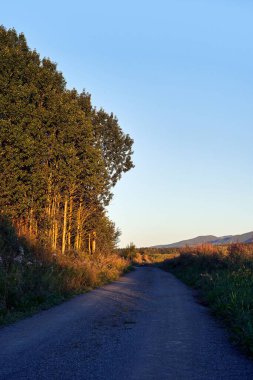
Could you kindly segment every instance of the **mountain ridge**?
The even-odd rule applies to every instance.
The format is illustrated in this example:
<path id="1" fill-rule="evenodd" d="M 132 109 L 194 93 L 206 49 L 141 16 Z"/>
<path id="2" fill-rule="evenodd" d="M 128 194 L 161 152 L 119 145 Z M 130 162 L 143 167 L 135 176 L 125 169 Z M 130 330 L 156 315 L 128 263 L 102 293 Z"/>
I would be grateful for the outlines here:
<path id="1" fill-rule="evenodd" d="M 233 235 L 227 235 L 219 237 L 218 237 L 214 235 L 210 235 L 198 236 L 194 238 L 182 240 L 177 242 L 168 244 L 158 245 L 153 246 L 153 248 L 170 248 L 183 247 L 187 245 L 190 246 L 207 243 L 215 245 L 218 245 L 234 243 L 238 242 L 241 243 L 253 243 L 253 231 L 251 231 L 243 234 Z"/>

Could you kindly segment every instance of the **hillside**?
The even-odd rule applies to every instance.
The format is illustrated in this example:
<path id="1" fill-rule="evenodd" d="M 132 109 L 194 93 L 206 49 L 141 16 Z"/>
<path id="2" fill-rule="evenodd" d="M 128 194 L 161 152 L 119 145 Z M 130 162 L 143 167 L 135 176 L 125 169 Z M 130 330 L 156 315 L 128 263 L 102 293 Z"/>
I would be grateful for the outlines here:
<path id="1" fill-rule="evenodd" d="M 238 242 L 243 243 L 249 243 L 253 242 L 253 231 L 239 235 L 230 235 L 219 237 L 211 235 L 201 236 L 196 237 L 191 239 L 184 240 L 170 244 L 160 245 L 156 245 L 155 248 L 164 248 L 183 247 L 189 245 L 191 246 L 206 243 L 214 244 L 215 245 L 222 244 L 226 244 Z"/>

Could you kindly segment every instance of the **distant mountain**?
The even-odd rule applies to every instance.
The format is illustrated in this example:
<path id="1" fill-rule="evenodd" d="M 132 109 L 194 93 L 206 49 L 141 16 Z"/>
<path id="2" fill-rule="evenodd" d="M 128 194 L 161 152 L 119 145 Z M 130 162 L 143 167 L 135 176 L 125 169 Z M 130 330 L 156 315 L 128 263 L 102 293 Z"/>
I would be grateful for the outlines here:
<path id="1" fill-rule="evenodd" d="M 235 242 L 246 243 L 253 243 L 253 231 L 251 232 L 246 233 L 239 235 L 230 235 L 219 237 L 211 235 L 203 236 L 199 236 L 191 239 L 185 240 L 180 241 L 175 243 L 162 245 L 157 245 L 153 248 L 164 248 L 183 247 L 187 245 L 189 246 L 200 245 L 198 244 L 208 243 L 216 245 L 224 244 L 237 243 Z"/>

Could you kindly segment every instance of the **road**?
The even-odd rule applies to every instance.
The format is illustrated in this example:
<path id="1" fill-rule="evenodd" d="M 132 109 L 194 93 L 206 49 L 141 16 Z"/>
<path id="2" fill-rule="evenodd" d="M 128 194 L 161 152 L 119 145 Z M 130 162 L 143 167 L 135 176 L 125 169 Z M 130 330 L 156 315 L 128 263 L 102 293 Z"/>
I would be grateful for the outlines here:
<path id="1" fill-rule="evenodd" d="M 170 274 L 154 267 L 141 267 L 124 276 L 118 281 L 75 298 L 71 300 L 0 330 L 0 379 L 16 380 L 27 379 L 35 380 L 68 379 L 98 380 L 163 380 L 168 379 L 179 380 L 232 379 L 236 380 L 253 379 L 253 363 L 245 357 L 229 343 L 227 333 L 210 315 L 208 309 L 196 302 L 193 291 L 187 287 Z"/>

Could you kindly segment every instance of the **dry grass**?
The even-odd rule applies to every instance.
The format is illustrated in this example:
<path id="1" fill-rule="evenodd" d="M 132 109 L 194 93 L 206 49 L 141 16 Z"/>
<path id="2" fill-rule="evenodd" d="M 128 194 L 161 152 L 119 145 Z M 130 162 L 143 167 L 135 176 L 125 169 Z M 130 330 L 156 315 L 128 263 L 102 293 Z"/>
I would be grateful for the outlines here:
<path id="1" fill-rule="evenodd" d="M 174 258 L 179 256 L 179 253 L 172 253 L 168 254 L 162 253 L 143 253 L 137 252 L 135 255 L 135 256 L 132 261 L 133 261 L 133 264 L 143 265 L 148 264 L 159 264 L 167 260 L 170 260 Z"/>
<path id="2" fill-rule="evenodd" d="M 105 255 L 100 253 L 91 256 L 87 254 L 80 257 L 68 256 L 64 256 L 53 254 L 38 246 L 31 246 L 25 241 L 18 240 L 14 231 L 9 226 L 6 231 L 2 231 L 0 238 L 0 324 L 7 323 L 21 317 L 29 314 L 40 309 L 48 307 L 72 296 L 79 293 L 85 292 L 93 288 L 117 279 L 123 272 L 128 270 L 130 264 L 129 261 L 114 253 Z"/>

